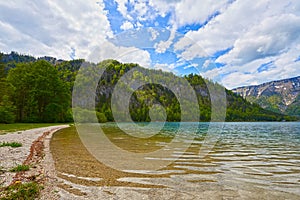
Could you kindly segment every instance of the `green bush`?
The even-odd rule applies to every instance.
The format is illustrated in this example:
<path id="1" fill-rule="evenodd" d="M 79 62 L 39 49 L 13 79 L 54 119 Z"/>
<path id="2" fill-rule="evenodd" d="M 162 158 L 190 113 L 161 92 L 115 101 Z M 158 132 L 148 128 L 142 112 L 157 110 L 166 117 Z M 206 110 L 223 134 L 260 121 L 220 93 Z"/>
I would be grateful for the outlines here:
<path id="1" fill-rule="evenodd" d="M 76 122 L 85 123 L 96 123 L 98 122 L 102 123 L 107 122 L 107 119 L 104 113 L 102 113 L 90 110 L 78 108 L 73 108 L 73 111 L 74 117 L 76 120 Z M 98 120 L 96 122 L 95 119 L 95 113 Z"/>
<path id="2" fill-rule="evenodd" d="M 98 120 L 100 123 L 104 123 L 108 121 L 104 113 L 96 112 L 96 117 L 97 115 Z"/>
<path id="3" fill-rule="evenodd" d="M 20 183 L 9 186 L 5 188 L 0 191 L 1 200 L 18 200 L 16 199 L 23 200 L 30 200 L 35 199 L 39 196 L 41 188 L 37 183 L 33 182 L 28 182 L 30 183 L 26 183 L 22 184 Z"/>
<path id="4" fill-rule="evenodd" d="M 17 142 L 2 142 L 4 143 L 0 143 L 0 147 L 2 147 L 9 146 L 14 148 L 19 147 L 23 146 L 22 145 L 21 143 Z"/>
<path id="5" fill-rule="evenodd" d="M 27 170 L 29 170 L 29 166 L 27 165 L 19 165 L 15 167 L 10 170 L 12 172 L 29 171 Z"/>

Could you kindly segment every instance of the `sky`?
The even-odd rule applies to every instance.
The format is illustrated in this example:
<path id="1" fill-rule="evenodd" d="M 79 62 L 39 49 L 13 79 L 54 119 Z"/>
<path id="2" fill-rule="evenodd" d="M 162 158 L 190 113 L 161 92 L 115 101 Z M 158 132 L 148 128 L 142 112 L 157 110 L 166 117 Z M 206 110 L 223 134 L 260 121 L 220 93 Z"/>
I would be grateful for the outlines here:
<path id="1" fill-rule="evenodd" d="M 146 68 L 159 69 L 181 75 L 196 73 L 220 83 L 230 89 L 241 86 L 260 84 L 269 81 L 293 77 L 300 75 L 300 0 L 261 0 L 257 1 L 249 0 L 114 0 L 34 0 L 28 1 L 22 0 L 0 1 L 0 51 L 7 53 L 14 51 L 27 55 L 40 56 L 50 56 L 68 60 L 82 58 L 94 62 L 99 62 L 105 59 L 116 59 L 122 62 L 132 62 L 137 63 Z"/>

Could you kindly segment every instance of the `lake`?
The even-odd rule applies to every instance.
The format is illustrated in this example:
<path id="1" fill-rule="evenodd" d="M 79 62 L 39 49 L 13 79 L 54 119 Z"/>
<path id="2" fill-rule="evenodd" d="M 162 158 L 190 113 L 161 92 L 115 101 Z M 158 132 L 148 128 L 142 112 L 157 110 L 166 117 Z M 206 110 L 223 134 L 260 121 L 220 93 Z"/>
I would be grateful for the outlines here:
<path id="1" fill-rule="evenodd" d="M 149 125 L 145 123 L 138 123 L 134 125 L 123 123 L 118 126 L 114 123 L 101 124 L 101 128 L 106 139 L 97 140 L 99 127 L 95 125 L 91 130 L 78 128 L 87 132 L 78 134 L 74 126 L 55 133 L 50 144 L 58 176 L 63 183 L 60 187 L 73 195 L 77 195 L 89 198 L 146 199 L 300 199 L 300 122 L 251 122 L 227 123 L 153 123 Z M 93 157 L 89 152 L 96 153 Z M 83 145 L 90 141 L 90 145 Z M 85 137 L 82 141 L 79 137 Z"/>

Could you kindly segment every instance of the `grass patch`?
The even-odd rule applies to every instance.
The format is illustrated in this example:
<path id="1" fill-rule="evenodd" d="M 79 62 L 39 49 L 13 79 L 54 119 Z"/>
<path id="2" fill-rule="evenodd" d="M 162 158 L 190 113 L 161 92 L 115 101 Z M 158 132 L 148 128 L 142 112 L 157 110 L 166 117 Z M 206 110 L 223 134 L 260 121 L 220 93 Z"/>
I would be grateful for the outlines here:
<path id="1" fill-rule="evenodd" d="M 22 145 L 22 143 L 16 142 L 2 142 L 1 144 L 0 142 L 0 147 L 4 147 L 9 146 L 15 148 L 23 146 Z"/>
<path id="2" fill-rule="evenodd" d="M 20 183 L 9 186 L 0 190 L 0 200 L 30 200 L 38 198 L 39 195 L 42 188 L 40 185 L 34 182 L 28 182 L 30 183 L 26 183 L 22 184 Z"/>
<path id="3" fill-rule="evenodd" d="M 35 128 L 48 127 L 48 126 L 63 125 L 68 123 L 15 123 L 13 124 L 0 124 L 0 134 L 4 134 L 9 132 L 13 132 L 27 130 Z"/>
<path id="4" fill-rule="evenodd" d="M 10 170 L 12 172 L 29 171 L 27 170 L 29 170 L 29 166 L 27 165 L 19 165 L 15 167 Z"/>

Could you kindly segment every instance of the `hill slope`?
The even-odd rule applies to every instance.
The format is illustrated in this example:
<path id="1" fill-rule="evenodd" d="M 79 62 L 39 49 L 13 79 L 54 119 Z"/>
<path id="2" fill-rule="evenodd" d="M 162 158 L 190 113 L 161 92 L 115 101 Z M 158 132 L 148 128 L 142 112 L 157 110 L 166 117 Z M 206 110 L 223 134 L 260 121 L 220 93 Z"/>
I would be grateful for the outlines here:
<path id="1" fill-rule="evenodd" d="M 292 115 L 300 116 L 300 76 L 292 78 L 269 82 L 260 85 L 252 86 L 241 87 L 231 90 L 235 93 L 241 96 L 251 102 L 257 103 L 262 107 L 269 110 L 280 113 Z"/>
<path id="2" fill-rule="evenodd" d="M 134 74 L 133 78 L 123 85 L 123 90 L 132 90 L 128 86 L 133 84 L 136 80 L 146 81 L 154 83 L 158 80 L 164 81 L 172 85 L 176 85 L 176 90 L 186 92 L 182 85 L 184 78 L 191 85 L 196 93 L 200 110 L 200 121 L 210 121 L 211 117 L 211 98 L 220 98 L 216 96 L 211 96 L 208 88 L 208 84 L 216 90 L 221 90 L 225 91 L 227 103 L 226 108 L 226 121 L 274 121 L 291 120 L 292 118 L 263 109 L 258 104 L 252 104 L 241 97 L 224 88 L 220 85 L 207 80 L 198 75 L 193 74 L 183 77 L 178 77 L 171 73 L 160 71 L 162 70 L 151 70 L 143 68 L 136 64 L 124 64 L 114 60 L 105 60 L 96 66 L 100 68 L 105 66 L 105 70 L 99 82 L 97 90 L 97 96 L 96 100 L 97 104 L 96 108 L 101 113 L 105 113 L 108 120 L 113 120 L 111 113 L 111 97 L 116 85 L 124 74 L 126 74 L 129 70 L 136 69 L 138 72 Z M 189 113 L 192 114 L 195 107 L 192 103 L 188 107 L 192 110 L 181 110 L 179 103 L 172 92 L 167 88 L 154 84 L 148 84 L 136 89 L 131 97 L 130 108 L 131 117 L 135 121 L 150 121 L 149 108 L 155 104 L 161 104 L 166 109 L 167 121 L 179 121 L 181 120 L 180 116 L 185 113 Z M 118 112 L 122 112 L 119 108 Z"/>
<path id="3" fill-rule="evenodd" d="M 105 70 L 98 83 L 95 101 L 98 119 L 101 121 L 114 121 L 111 101 L 113 92 L 117 83 L 127 72 L 133 69 L 137 69 L 137 72 L 133 74 L 133 78 L 126 83 L 122 85 L 124 91 L 129 90 L 133 91 L 129 104 L 130 116 L 135 121 L 150 121 L 150 108 L 154 105 L 160 104 L 165 108 L 167 121 L 182 121 L 181 115 L 189 116 L 194 113 L 195 108 L 199 107 L 200 113 L 200 121 L 211 121 L 211 98 L 220 98 L 217 96 L 211 96 L 207 84 L 211 87 L 217 90 L 225 91 L 226 99 L 226 121 L 272 121 L 293 120 L 297 119 L 288 116 L 263 109 L 257 104 L 252 104 L 241 97 L 226 89 L 222 86 L 207 80 L 198 75 L 191 74 L 184 77 L 178 77 L 173 74 L 159 70 L 151 70 L 143 68 L 136 64 L 124 64 L 114 60 L 107 60 L 97 64 L 87 63 L 87 65 L 91 65 Z M 5 72 L 1 74 L 6 76 L 16 71 L 11 69 L 17 67 L 21 69 L 26 66 L 24 63 L 30 63 L 36 65 L 42 64 L 39 60 L 45 60 L 56 69 L 59 77 L 65 84 L 65 86 L 69 88 L 67 96 L 71 96 L 75 79 L 79 78 L 78 71 L 85 60 L 64 61 L 49 57 L 37 58 L 29 56 L 25 56 L 12 53 L 12 54 L 3 54 L 2 65 Z M 182 85 L 185 80 L 191 85 L 196 94 L 198 106 L 188 101 L 186 103 L 188 109 L 182 110 L 178 101 L 171 90 L 158 84 L 153 84 L 158 80 L 173 85 L 175 90 L 182 91 L 183 96 L 188 96 L 188 93 Z M 38 112 L 31 109 L 35 108 L 30 105 L 24 105 L 26 109 L 29 108 L 30 112 L 22 114 L 27 114 L 28 119 L 40 119 L 33 114 Z M 127 87 L 135 81 L 145 81 L 150 83 L 134 89 Z M 14 96 L 7 92 L 11 104 L 16 105 L 17 98 L 12 98 L 20 94 L 13 94 Z M 4 88 L 7 81 L 5 76 L 0 83 Z M 157 120 L 164 118 L 164 113 L 161 113 Z M 0 94 L 0 105 L 4 102 Z M 35 84 L 38 91 L 41 84 Z M 123 110 L 118 110 L 118 114 L 122 115 Z M 40 110 L 40 116 L 44 115 L 43 110 Z M 37 105 L 33 98 L 32 105 Z M 90 77 L 86 78 L 83 79 L 89 81 Z M 29 79 L 30 83 L 35 79 Z M 185 120 L 193 120 L 188 117 Z M 17 107 L 16 113 L 20 112 Z M 31 71 L 27 73 L 31 76 Z M 40 67 L 36 66 L 37 70 Z M 9 84 L 13 85 L 13 82 Z"/>

